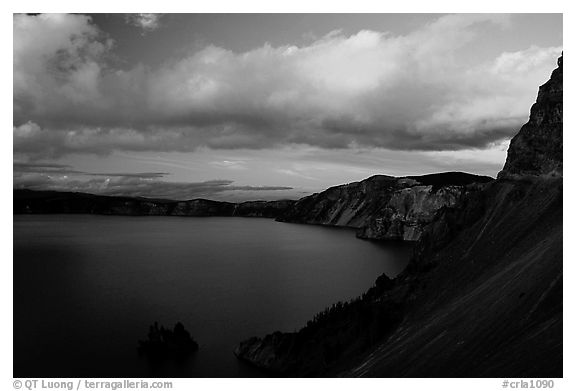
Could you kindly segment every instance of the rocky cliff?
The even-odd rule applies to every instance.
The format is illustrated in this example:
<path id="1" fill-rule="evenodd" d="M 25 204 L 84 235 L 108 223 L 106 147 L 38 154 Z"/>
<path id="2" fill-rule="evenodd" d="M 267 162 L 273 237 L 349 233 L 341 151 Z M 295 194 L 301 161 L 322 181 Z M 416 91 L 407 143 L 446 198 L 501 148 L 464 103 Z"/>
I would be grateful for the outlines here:
<path id="1" fill-rule="evenodd" d="M 433 217 L 440 208 L 453 206 L 464 194 L 480 189 L 482 184 L 493 180 L 493 178 L 456 172 L 449 172 L 436 174 L 398 178 L 390 176 L 378 175 L 362 181 L 334 187 L 301 199 L 278 218 L 279 221 L 358 228 L 357 237 L 368 239 L 394 239 L 412 241 L 418 240 L 425 226 L 431 222 Z"/>
<path id="2" fill-rule="evenodd" d="M 562 377 L 562 319 L 563 307 L 562 284 L 563 278 L 562 255 L 563 236 L 562 223 L 562 57 L 550 80 L 542 87 L 529 121 L 511 144 L 507 160 L 499 179 L 463 196 L 452 205 L 440 208 L 421 236 L 407 269 L 393 280 L 381 275 L 373 287 L 360 297 L 348 303 L 339 303 L 319 314 L 297 333 L 273 333 L 263 338 L 253 338 L 238 345 L 235 351 L 237 357 L 267 370 L 287 376 L 463 377 Z"/>
<path id="3" fill-rule="evenodd" d="M 236 203 L 223 202 L 201 199 L 197 199 L 186 201 L 174 201 L 170 200 L 107 196 L 79 193 L 48 191 L 14 190 L 13 213 L 20 214 L 57 213 L 62 214 L 68 213 L 85 214 L 151 216 L 193 216 L 198 217 L 219 216 L 260 217 L 276 218 L 295 202 L 288 200 L 272 201 L 255 201 Z"/>
<path id="4" fill-rule="evenodd" d="M 562 176 L 563 164 L 563 57 L 559 57 L 558 62 L 558 68 L 554 70 L 549 81 L 540 87 L 536 103 L 531 108 L 529 121 L 524 125 L 516 136 L 511 141 L 506 162 L 503 170 L 499 173 L 499 177 L 511 177 L 517 175 L 539 175 Z"/>

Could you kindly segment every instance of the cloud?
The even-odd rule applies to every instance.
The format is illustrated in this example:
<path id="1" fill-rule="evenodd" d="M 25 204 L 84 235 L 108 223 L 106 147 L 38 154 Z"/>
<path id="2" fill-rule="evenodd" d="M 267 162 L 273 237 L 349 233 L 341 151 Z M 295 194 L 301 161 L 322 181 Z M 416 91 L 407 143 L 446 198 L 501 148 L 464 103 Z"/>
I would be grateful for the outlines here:
<path id="1" fill-rule="evenodd" d="M 79 152 L 105 154 L 114 150 L 139 151 L 192 151 L 202 146 L 214 149 L 267 148 L 298 144 L 329 148 L 378 147 L 401 150 L 456 150 L 485 147 L 513 135 L 526 120 L 535 96 L 535 87 L 545 82 L 561 51 L 561 47 L 533 47 L 503 54 L 478 62 L 469 61 L 470 48 L 481 42 L 483 32 L 505 27 L 511 23 L 507 16 L 467 14 L 444 16 L 405 35 L 364 30 L 349 36 L 335 31 L 305 46 L 264 46 L 240 53 L 210 45 L 154 69 L 140 65 L 130 69 L 116 69 L 109 60 L 114 42 L 99 30 L 88 17 L 77 15 L 14 16 L 14 152 L 38 159 Z"/>
<path id="2" fill-rule="evenodd" d="M 149 32 L 156 30 L 160 27 L 160 20 L 162 16 L 161 14 L 147 13 L 138 13 L 134 14 L 125 14 L 125 20 L 128 24 L 139 28 L 142 30 L 142 34 L 144 35 Z"/>
<path id="3" fill-rule="evenodd" d="M 247 169 L 246 164 L 246 162 L 241 160 L 223 160 L 219 161 L 214 161 L 210 163 L 214 167 L 232 170 L 245 170 Z"/>
<path id="4" fill-rule="evenodd" d="M 221 198 L 234 199 L 248 199 L 259 193 L 279 192 L 292 189 L 292 187 L 278 186 L 258 186 L 236 185 L 230 180 L 214 180 L 190 183 L 186 182 L 171 182 L 159 180 L 170 174 L 158 172 L 130 173 L 93 173 L 74 170 L 68 165 L 49 163 L 35 163 L 15 162 L 13 166 L 14 182 L 14 188 L 19 189 L 70 191 L 119 196 L 127 196 L 184 200 L 196 198 L 206 198 L 217 199 Z M 240 197 L 238 193 L 246 193 Z"/>
<path id="5" fill-rule="evenodd" d="M 13 162 L 13 172 L 22 173 L 28 173 L 32 172 L 37 173 L 41 172 L 46 173 L 58 173 L 62 174 L 73 173 L 82 173 L 81 171 L 73 170 L 71 166 L 62 164 L 52 163 L 35 163 Z"/>
<path id="6" fill-rule="evenodd" d="M 16 116 L 27 115 L 42 117 L 59 116 L 66 116 L 75 110 L 80 110 L 77 114 L 79 119 L 89 111 L 89 106 L 97 103 L 102 104 L 105 100 L 99 89 L 102 70 L 113 42 L 107 38 L 90 22 L 90 18 L 82 15 L 69 15 L 50 14 L 37 16 L 14 15 L 14 38 L 13 42 L 14 66 L 14 112 Z M 70 105 L 67 111 L 65 105 Z"/>
<path id="7" fill-rule="evenodd" d="M 35 163 L 13 162 L 13 170 L 14 174 L 31 173 L 57 175 L 80 175 L 100 177 L 119 177 L 134 178 L 149 179 L 162 178 L 171 174 L 162 172 L 149 172 L 127 173 L 97 173 L 74 170 L 71 166 L 62 164 L 52 163 Z"/>

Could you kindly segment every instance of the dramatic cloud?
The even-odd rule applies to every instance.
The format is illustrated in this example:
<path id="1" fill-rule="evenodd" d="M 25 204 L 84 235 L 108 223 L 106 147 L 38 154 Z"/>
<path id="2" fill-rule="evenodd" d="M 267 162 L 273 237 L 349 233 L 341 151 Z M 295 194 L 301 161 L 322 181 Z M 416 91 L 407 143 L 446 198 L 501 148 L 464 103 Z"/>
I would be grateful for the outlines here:
<path id="1" fill-rule="evenodd" d="M 532 47 L 516 52 L 504 53 L 483 62 L 475 62 L 466 55 L 477 42 L 480 30 L 506 28 L 509 19 L 501 15 L 447 15 L 403 36 L 365 30 L 348 37 L 336 31 L 306 46 L 263 46 L 240 54 L 211 45 L 155 69 L 139 66 L 132 69 L 118 69 L 110 65 L 109 54 L 114 44 L 87 17 L 76 15 L 17 15 L 14 20 L 14 152 L 33 158 L 47 158 L 75 152 L 106 154 L 113 150 L 192 151 L 201 146 L 214 149 L 263 148 L 302 143 L 329 149 L 365 146 L 405 150 L 455 150 L 484 147 L 514 134 L 526 119 L 535 95 L 535 87 L 547 80 L 561 47 Z M 139 18 L 140 22 L 155 26 L 154 18 Z"/>
<path id="2" fill-rule="evenodd" d="M 49 163 L 24 163 L 16 162 L 13 167 L 14 179 L 14 188 L 23 188 L 35 190 L 47 190 L 74 191 L 108 195 L 116 195 L 183 200 L 198 198 L 206 198 L 217 199 L 221 196 L 230 199 L 242 199 L 255 198 L 254 194 L 262 192 L 275 192 L 292 189 L 291 187 L 277 186 L 248 186 L 234 185 L 232 180 L 215 180 L 191 183 L 161 181 L 160 179 L 170 174 L 164 173 L 93 173 L 78 171 L 66 165 Z M 238 195 L 247 192 L 245 196 Z"/>

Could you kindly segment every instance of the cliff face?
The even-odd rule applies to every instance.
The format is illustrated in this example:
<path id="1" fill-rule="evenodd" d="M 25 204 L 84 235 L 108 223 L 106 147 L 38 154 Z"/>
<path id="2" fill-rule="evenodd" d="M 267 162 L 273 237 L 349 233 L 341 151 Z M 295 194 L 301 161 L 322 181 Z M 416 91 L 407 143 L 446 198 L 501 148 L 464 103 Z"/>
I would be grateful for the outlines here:
<path id="1" fill-rule="evenodd" d="M 254 201 L 239 203 L 238 204 L 200 199 L 185 201 L 156 200 L 141 198 L 103 196 L 81 193 L 21 190 L 14 190 L 14 196 L 13 213 L 18 214 L 59 213 L 93 214 L 110 215 L 159 216 L 185 216 L 200 217 L 217 216 L 262 217 L 275 218 L 281 214 L 295 202 L 288 200 L 274 201 Z"/>
<path id="2" fill-rule="evenodd" d="M 563 166 L 563 73 L 562 56 L 558 60 L 558 68 L 554 70 L 549 81 L 540 87 L 536 103 L 531 108 L 529 121 L 524 125 L 516 136 L 511 141 L 505 166 L 499 174 L 499 178 L 510 177 L 517 175 L 539 175 L 562 176 Z"/>
<path id="3" fill-rule="evenodd" d="M 529 123 L 523 127 L 511 146 L 506 164 L 498 179 L 460 197 L 453 205 L 440 208 L 421 236 L 407 269 L 393 280 L 381 275 L 373 287 L 356 300 L 333 306 L 317 316 L 297 333 L 275 333 L 264 338 L 253 338 L 240 344 L 235 351 L 238 357 L 261 367 L 284 375 L 301 376 L 446 377 L 562 377 L 562 328 L 563 298 L 562 293 L 563 197 L 561 144 L 562 112 L 561 76 L 562 62 L 560 58 L 559 67 L 541 90 Z"/>
<path id="4" fill-rule="evenodd" d="M 376 239 L 397 239 L 415 241 L 420 238 L 425 228 L 429 224 L 440 209 L 446 207 L 452 207 L 464 196 L 470 192 L 478 190 L 481 186 L 468 185 L 470 186 L 445 186 L 435 191 L 431 186 L 415 186 L 397 191 L 392 193 L 388 201 L 375 217 L 370 217 L 356 235 L 361 238 Z"/>
<path id="5" fill-rule="evenodd" d="M 279 221 L 358 228 L 357 236 L 366 239 L 395 239 L 412 241 L 418 240 L 425 226 L 431 222 L 434 215 L 440 208 L 453 206 L 462 195 L 482 188 L 479 184 L 489 182 L 492 178 L 454 172 L 419 176 L 398 178 L 389 176 L 377 175 L 362 181 L 331 188 L 323 192 L 306 197 L 298 201 L 282 215 L 278 219 Z"/>
<path id="6" fill-rule="evenodd" d="M 387 202 L 392 192 L 402 188 L 402 184 L 398 183 L 396 178 L 383 175 L 377 175 L 362 181 L 330 188 L 324 191 L 301 199 L 278 220 L 296 223 L 316 224 L 359 228 Z"/>

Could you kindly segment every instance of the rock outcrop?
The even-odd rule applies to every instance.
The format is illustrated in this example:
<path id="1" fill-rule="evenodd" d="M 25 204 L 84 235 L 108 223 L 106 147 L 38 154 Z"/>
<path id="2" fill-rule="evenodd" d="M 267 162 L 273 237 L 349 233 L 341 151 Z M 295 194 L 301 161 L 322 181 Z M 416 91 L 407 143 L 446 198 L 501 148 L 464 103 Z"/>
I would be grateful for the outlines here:
<path id="1" fill-rule="evenodd" d="M 203 199 L 197 199 L 186 201 L 180 201 L 127 197 L 106 196 L 80 193 L 48 191 L 14 190 L 13 213 L 18 214 L 65 214 L 69 213 L 79 214 L 121 215 L 144 216 L 181 216 L 204 217 L 214 216 L 231 217 L 260 217 L 275 218 L 279 216 L 295 202 L 290 200 L 270 201 L 253 201 L 238 203 L 222 202 Z"/>
<path id="2" fill-rule="evenodd" d="M 432 222 L 433 218 L 440 209 L 447 207 L 452 207 L 462 198 L 471 192 L 481 189 L 482 185 L 472 184 L 465 186 L 444 186 L 436 190 L 429 186 L 415 186 L 399 190 L 393 193 L 388 201 L 375 217 L 369 218 L 364 226 L 358 230 L 357 237 L 371 239 L 394 239 L 410 241 L 417 241 L 421 236 L 427 225 Z"/>
<path id="3" fill-rule="evenodd" d="M 278 218 L 278 221 L 358 228 L 357 236 L 366 239 L 385 239 L 414 241 L 418 240 L 426 225 L 430 223 L 439 209 L 453 206 L 461 197 L 470 192 L 480 190 L 482 183 L 492 182 L 493 178 L 456 172 L 420 176 L 404 177 L 399 178 L 381 175 L 374 176 L 362 181 L 330 188 L 323 192 L 302 198 Z"/>
<path id="4" fill-rule="evenodd" d="M 276 333 L 263 338 L 252 338 L 240 344 L 235 352 L 239 358 L 265 369 L 284 376 L 449 377 L 523 377 L 550 378 L 563 376 L 562 320 L 563 306 L 562 285 L 563 277 L 562 254 L 563 238 L 562 215 L 563 205 L 562 156 L 562 97 L 561 77 L 562 59 L 551 81 L 543 86 L 529 122 L 511 144 L 507 162 L 498 179 L 460 197 L 453 205 L 440 208 L 425 229 L 416 245 L 413 256 L 406 270 L 393 280 L 381 275 L 373 287 L 356 300 L 332 306 L 296 333 Z"/>
<path id="5" fill-rule="evenodd" d="M 539 175 L 562 176 L 563 166 L 563 57 L 558 58 L 558 68 L 554 70 L 549 81 L 540 87 L 536 103 L 531 108 L 529 121 L 524 125 L 516 136 L 511 141 L 505 166 L 498 176 L 500 178 L 522 175 Z"/>

